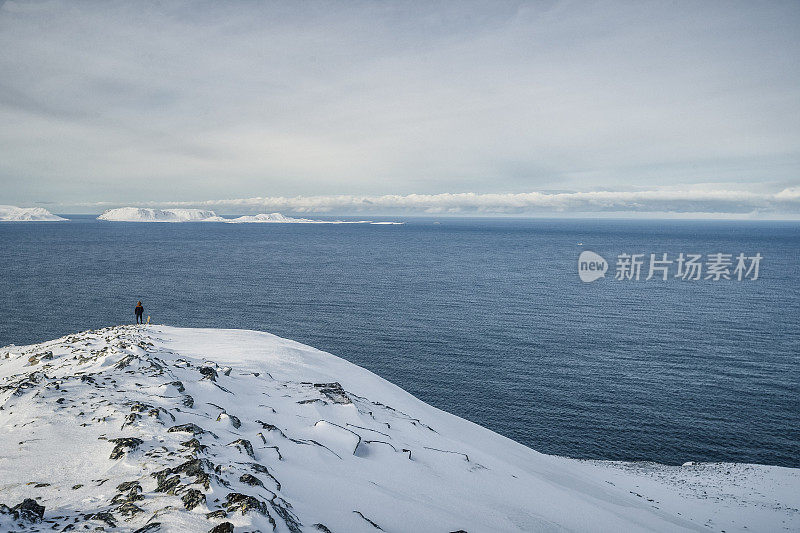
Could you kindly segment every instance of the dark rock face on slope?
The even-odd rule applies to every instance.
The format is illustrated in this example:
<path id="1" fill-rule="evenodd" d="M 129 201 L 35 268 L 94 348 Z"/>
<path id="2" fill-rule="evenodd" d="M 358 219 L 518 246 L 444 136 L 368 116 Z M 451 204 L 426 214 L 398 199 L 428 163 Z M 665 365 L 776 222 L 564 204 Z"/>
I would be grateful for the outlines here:
<path id="1" fill-rule="evenodd" d="M 20 503 L 10 508 L 6 505 L 0 503 L 0 514 L 10 515 L 15 520 L 20 522 L 35 523 L 41 522 L 45 511 L 45 507 L 37 503 L 34 499 L 26 498 Z"/>

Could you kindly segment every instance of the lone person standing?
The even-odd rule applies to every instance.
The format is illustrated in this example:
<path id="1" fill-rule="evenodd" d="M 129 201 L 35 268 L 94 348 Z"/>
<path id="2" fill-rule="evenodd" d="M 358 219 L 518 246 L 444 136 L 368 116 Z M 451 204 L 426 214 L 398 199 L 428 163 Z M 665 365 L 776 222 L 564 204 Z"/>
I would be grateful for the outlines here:
<path id="1" fill-rule="evenodd" d="M 136 323 L 139 324 L 143 323 L 143 315 L 144 309 L 141 301 L 138 301 L 138 302 L 135 308 Z"/>

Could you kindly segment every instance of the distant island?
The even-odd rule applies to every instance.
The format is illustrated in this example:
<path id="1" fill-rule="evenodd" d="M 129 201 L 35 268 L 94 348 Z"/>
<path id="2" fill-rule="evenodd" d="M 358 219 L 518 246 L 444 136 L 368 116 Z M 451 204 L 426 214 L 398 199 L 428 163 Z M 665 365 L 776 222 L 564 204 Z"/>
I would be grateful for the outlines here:
<path id="1" fill-rule="evenodd" d="M 24 208 L 8 205 L 0 205 L 0 222 L 43 222 L 66 221 L 67 219 L 61 217 L 53 214 L 43 208 L 36 207 L 32 208 Z"/>
<path id="2" fill-rule="evenodd" d="M 240 223 L 321 224 L 402 224 L 402 222 L 375 222 L 367 220 L 357 221 L 325 220 L 316 220 L 312 219 L 287 217 L 280 213 L 266 213 L 242 216 L 235 218 L 225 218 L 218 215 L 212 210 L 173 208 L 165 209 L 130 207 L 125 207 L 108 210 L 99 216 L 98 220 L 121 222 L 207 222 Z"/>

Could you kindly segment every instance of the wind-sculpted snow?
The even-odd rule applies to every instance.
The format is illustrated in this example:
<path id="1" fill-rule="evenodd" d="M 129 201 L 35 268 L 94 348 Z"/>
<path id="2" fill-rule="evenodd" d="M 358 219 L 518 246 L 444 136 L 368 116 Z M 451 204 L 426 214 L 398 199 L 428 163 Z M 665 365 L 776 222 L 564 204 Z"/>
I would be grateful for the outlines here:
<path id="1" fill-rule="evenodd" d="M 25 222 L 56 221 L 66 221 L 67 219 L 53 214 L 42 208 L 24 208 L 8 205 L 0 205 L 0 222 Z"/>
<path id="2" fill-rule="evenodd" d="M 99 216 L 98 220 L 122 222 L 218 222 L 235 224 L 248 223 L 303 224 L 361 224 L 388 225 L 401 224 L 403 222 L 373 222 L 368 220 L 360 221 L 321 220 L 288 217 L 280 213 L 249 215 L 232 218 L 225 218 L 217 215 L 214 211 L 197 209 L 162 209 L 126 207 L 108 210 Z"/>
<path id="3" fill-rule="evenodd" d="M 122 326 L 80 333 L 37 345 L 0 349 L 0 531 L 48 531 L 91 530 L 152 532 L 161 531 L 397 532 L 610 531 L 775 531 L 797 529 L 800 485 L 797 470 L 753 465 L 722 464 L 670 467 L 648 464 L 590 462 L 543 455 L 481 427 L 431 407 L 371 373 L 327 353 L 264 333 L 238 330 L 181 329 L 162 326 Z"/>

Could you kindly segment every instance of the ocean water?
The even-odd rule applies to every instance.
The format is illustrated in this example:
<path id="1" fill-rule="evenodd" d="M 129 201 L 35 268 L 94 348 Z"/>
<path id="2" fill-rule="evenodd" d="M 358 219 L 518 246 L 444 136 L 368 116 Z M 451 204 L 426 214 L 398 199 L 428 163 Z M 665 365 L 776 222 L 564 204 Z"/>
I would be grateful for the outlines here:
<path id="1" fill-rule="evenodd" d="M 155 322 L 179 326 L 258 329 L 267 331 L 324 349 L 371 370 L 431 404 L 485 426 L 542 452 L 584 458 L 656 461 L 675 465 L 687 461 L 739 461 L 800 467 L 800 224 L 792 222 L 734 222 L 472 219 L 411 219 L 399 226 L 351 225 L 166 224 L 110 223 L 73 215 L 68 223 L 0 223 L 1 274 L 0 345 L 36 343 L 76 331 L 133 321 L 133 305 L 140 299 Z M 762 254 L 759 280 L 619 281 L 612 278 L 618 253 L 665 253 L 674 258 L 680 253 Z M 613 264 L 605 279 L 583 284 L 577 274 L 577 258 L 582 250 L 594 250 Z"/>

